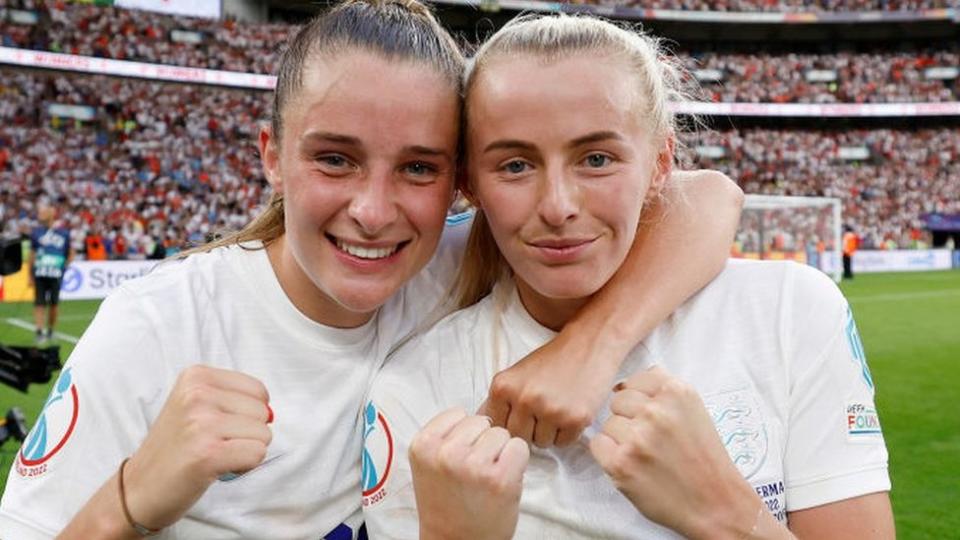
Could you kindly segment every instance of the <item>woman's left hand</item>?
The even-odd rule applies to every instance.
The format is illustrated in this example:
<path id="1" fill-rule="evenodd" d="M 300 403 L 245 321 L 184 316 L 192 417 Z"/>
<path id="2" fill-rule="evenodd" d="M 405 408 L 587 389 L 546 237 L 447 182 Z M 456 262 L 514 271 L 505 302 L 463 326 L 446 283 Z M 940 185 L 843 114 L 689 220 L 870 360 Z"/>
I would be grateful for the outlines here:
<path id="1" fill-rule="evenodd" d="M 611 416 L 591 442 L 591 452 L 618 488 L 646 517 L 690 538 L 746 538 L 757 521 L 761 501 L 733 464 L 700 397 L 692 387 L 669 375 L 663 368 L 655 367 L 636 374 L 626 381 L 617 385 L 611 404 Z"/>
<path id="2" fill-rule="evenodd" d="M 541 447 L 565 446 L 577 440 L 585 428 L 589 426 L 608 397 L 623 355 L 620 351 L 611 352 L 593 341 L 594 336 L 574 332 L 560 334 L 509 368 L 498 373 L 491 383 L 489 396 L 477 413 L 489 416 L 495 426 L 505 427 L 514 436 Z M 605 361 L 594 361 L 597 355 L 603 356 Z"/>

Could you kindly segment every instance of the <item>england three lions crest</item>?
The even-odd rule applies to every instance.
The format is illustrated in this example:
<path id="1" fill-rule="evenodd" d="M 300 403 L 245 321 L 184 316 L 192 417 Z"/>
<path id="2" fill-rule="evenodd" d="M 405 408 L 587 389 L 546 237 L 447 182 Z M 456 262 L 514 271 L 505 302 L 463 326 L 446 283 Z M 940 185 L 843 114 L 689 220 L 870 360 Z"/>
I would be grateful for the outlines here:
<path id="1" fill-rule="evenodd" d="M 766 427 L 760 405 L 753 392 L 749 390 L 738 390 L 705 397 L 704 402 L 720 437 L 730 457 L 744 478 L 749 479 L 760 470 L 766 460 L 768 441 Z"/>

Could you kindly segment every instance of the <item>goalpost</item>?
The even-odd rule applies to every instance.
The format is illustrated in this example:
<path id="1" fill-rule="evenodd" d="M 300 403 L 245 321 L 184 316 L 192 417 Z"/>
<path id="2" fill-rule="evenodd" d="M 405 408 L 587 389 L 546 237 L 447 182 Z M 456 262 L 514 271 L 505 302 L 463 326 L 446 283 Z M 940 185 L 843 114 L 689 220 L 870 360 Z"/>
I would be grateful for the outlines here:
<path id="1" fill-rule="evenodd" d="M 841 203 L 839 198 L 759 195 L 747 195 L 732 254 L 734 257 L 777 260 L 793 260 L 813 266 L 832 276 L 836 282 L 840 282 L 842 274 L 841 255 Z"/>

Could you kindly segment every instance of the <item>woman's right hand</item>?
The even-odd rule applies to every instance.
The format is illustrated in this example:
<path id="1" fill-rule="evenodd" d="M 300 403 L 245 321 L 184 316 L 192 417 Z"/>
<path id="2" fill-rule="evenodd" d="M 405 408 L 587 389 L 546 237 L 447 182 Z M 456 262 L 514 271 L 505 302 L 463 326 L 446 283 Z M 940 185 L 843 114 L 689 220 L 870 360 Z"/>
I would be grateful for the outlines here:
<path id="1" fill-rule="evenodd" d="M 149 528 L 160 529 L 173 524 L 185 514 L 219 476 L 231 473 L 242 473 L 254 468 L 264 460 L 272 435 L 269 424 L 272 420 L 268 391 L 259 380 L 239 372 L 197 365 L 189 367 L 181 372 L 162 409 L 144 441 L 125 467 L 124 478 L 127 505 L 134 520 Z"/>
<path id="2" fill-rule="evenodd" d="M 611 403 L 611 415 L 600 432 L 591 440 L 591 452 L 619 490 L 649 519 L 674 530 L 689 538 L 746 538 L 757 530 L 761 501 L 733 464 L 700 397 L 694 388 L 673 377 L 660 367 L 637 373 L 616 387 Z M 778 526 L 782 537 L 789 537 L 787 530 Z"/>
<path id="3" fill-rule="evenodd" d="M 506 429 L 492 426 L 488 416 L 468 416 L 461 407 L 445 411 L 428 422 L 411 442 L 409 453 L 422 540 L 465 538 L 481 540 L 500 540 L 512 538 L 517 523 L 523 476 L 529 460 L 529 446 L 521 439 L 511 437 Z"/>

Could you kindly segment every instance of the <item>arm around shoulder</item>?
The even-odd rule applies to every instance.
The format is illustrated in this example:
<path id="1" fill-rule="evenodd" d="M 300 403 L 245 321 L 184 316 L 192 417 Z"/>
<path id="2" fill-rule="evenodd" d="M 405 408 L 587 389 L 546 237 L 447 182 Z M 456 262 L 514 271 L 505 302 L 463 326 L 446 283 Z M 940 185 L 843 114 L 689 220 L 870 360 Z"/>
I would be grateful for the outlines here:
<path id="1" fill-rule="evenodd" d="M 491 387 L 490 404 L 486 412 L 500 425 L 506 425 L 517 435 L 527 437 L 512 428 L 516 414 L 536 417 L 537 425 L 556 426 L 559 435 L 533 439 L 540 446 L 569 444 L 588 425 L 607 396 L 614 377 L 627 354 L 675 310 L 714 278 L 724 268 L 739 220 L 744 195 L 734 182 L 721 173 L 713 171 L 674 171 L 667 182 L 664 195 L 646 210 L 630 252 L 617 273 L 563 329 L 557 337 L 496 377 Z"/>

